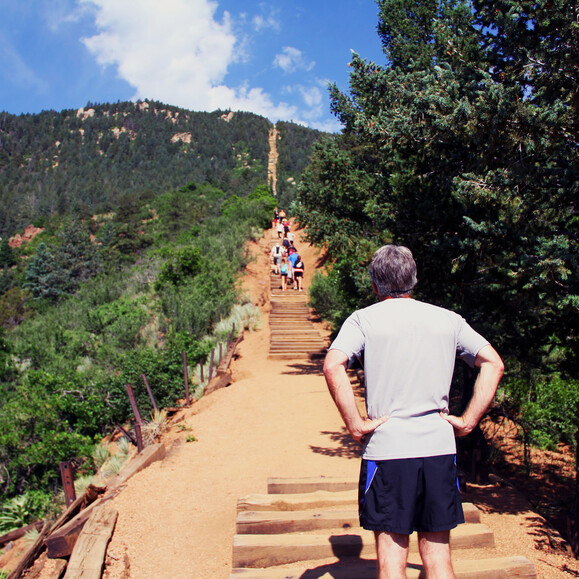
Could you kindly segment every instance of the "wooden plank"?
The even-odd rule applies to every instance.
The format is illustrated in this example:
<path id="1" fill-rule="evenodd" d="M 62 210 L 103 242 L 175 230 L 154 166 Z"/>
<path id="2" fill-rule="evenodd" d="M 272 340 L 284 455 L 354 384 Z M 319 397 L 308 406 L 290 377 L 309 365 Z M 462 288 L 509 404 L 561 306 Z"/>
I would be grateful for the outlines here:
<path id="1" fill-rule="evenodd" d="M 99 496 L 103 495 L 107 491 L 107 486 L 100 487 L 90 484 L 83 495 L 78 497 L 57 519 L 50 529 L 50 535 L 56 531 L 69 521 L 83 509 L 97 500 Z"/>
<path id="2" fill-rule="evenodd" d="M 287 477 L 271 477 L 267 479 L 267 490 L 269 494 L 286 494 L 303 493 L 319 491 L 349 491 L 358 489 L 358 480 L 348 477 L 297 477 L 293 478 Z"/>
<path id="3" fill-rule="evenodd" d="M 223 359 L 220 363 L 217 370 L 218 375 L 224 374 L 228 369 L 231 362 L 233 356 L 238 346 L 244 338 L 244 334 L 242 332 L 229 346 Z"/>
<path id="4" fill-rule="evenodd" d="M 359 519 L 357 509 L 342 511 L 325 511 L 315 510 L 286 512 L 282 511 L 245 511 L 238 514 L 235 531 L 239 534 L 277 534 L 297 532 L 305 532 L 320 529 L 350 529 L 359 527 Z"/>
<path id="5" fill-rule="evenodd" d="M 20 560 L 14 570 L 8 575 L 7 579 L 19 579 L 22 575 L 34 562 L 43 550 L 44 548 L 44 541 L 50 530 L 50 523 L 45 523 L 42 530 L 34 543 Z"/>
<path id="6" fill-rule="evenodd" d="M 103 505 L 105 499 L 100 499 L 95 502 L 79 513 L 68 522 L 49 536 L 46 540 L 47 554 L 50 559 L 63 558 L 70 556 L 84 526 L 92 514 L 93 510 Z"/>
<path id="7" fill-rule="evenodd" d="M 27 533 L 35 529 L 39 530 L 44 526 L 44 521 L 39 521 L 11 531 L 1 536 L 0 537 L 0 547 L 2 547 L 8 543 L 22 537 Z"/>
<path id="8" fill-rule="evenodd" d="M 121 486 L 132 476 L 156 461 L 164 459 L 166 452 L 165 447 L 161 444 L 155 444 L 147 447 L 133 458 L 129 463 L 124 466 L 119 474 L 109 481 L 109 494 L 104 498 L 100 499 L 82 511 L 48 537 L 46 541 L 47 551 L 50 558 L 69 557 L 84 526 L 95 508 L 112 499 L 119 491 Z"/>
<path id="9" fill-rule="evenodd" d="M 287 495 L 251 494 L 239 499 L 237 505 L 237 511 L 247 510 L 252 511 L 271 511 L 275 510 L 284 511 L 294 511 L 306 509 L 316 509 L 328 507 L 350 507 L 357 504 L 357 491 L 345 491 L 339 492 L 319 491 L 308 493 L 299 493 Z"/>
<path id="10" fill-rule="evenodd" d="M 120 473 L 108 482 L 108 488 L 112 490 L 116 489 L 137 473 L 144 469 L 153 463 L 164 459 L 166 455 L 166 450 L 163 444 L 158 443 L 148 446 L 135 456 L 122 468 Z"/>
<path id="11" fill-rule="evenodd" d="M 110 506 L 94 509 L 79 537 L 71 556 L 64 579 L 101 579 L 107 547 L 113 532 L 118 515 L 117 511 Z"/>
<path id="12" fill-rule="evenodd" d="M 356 533 L 339 535 L 329 534 L 257 535 L 235 535 L 233 545 L 233 567 L 267 567 L 317 559 L 369 556 L 375 556 L 375 544 L 373 531 L 360 530 Z M 461 549 L 494 547 L 494 537 L 491 530 L 484 524 L 465 524 L 451 530 L 450 544 L 452 549 Z M 410 536 L 410 552 L 418 552 L 416 533 Z"/>
<path id="13" fill-rule="evenodd" d="M 374 561 L 360 559 L 351 563 L 341 561 L 335 564 L 329 564 L 317 567 L 250 569 L 252 568 L 233 568 L 229 579 L 300 579 L 309 576 L 326 579 L 376 579 L 376 565 Z M 453 565 L 457 579 L 494 579 L 525 578 L 532 579 L 537 577 L 534 565 L 524 557 L 517 556 L 485 559 L 455 561 Z M 422 565 L 412 565 L 407 568 L 406 579 L 418 579 L 422 570 Z"/>
<path id="14" fill-rule="evenodd" d="M 204 390 L 204 396 L 205 396 L 216 390 L 229 386 L 233 381 L 231 373 L 227 372 L 225 373 L 219 374 L 211 379 L 209 383 Z"/>
<path id="15" fill-rule="evenodd" d="M 242 511 L 238 513 L 236 524 L 236 533 L 241 534 L 276 534 L 298 532 L 304 532 L 321 529 L 360 529 L 358 512 L 356 508 L 341 510 L 331 510 L 315 509 L 299 511 Z M 479 509 L 470 503 L 464 503 L 463 507 L 466 523 L 476 524 L 481 522 Z"/>

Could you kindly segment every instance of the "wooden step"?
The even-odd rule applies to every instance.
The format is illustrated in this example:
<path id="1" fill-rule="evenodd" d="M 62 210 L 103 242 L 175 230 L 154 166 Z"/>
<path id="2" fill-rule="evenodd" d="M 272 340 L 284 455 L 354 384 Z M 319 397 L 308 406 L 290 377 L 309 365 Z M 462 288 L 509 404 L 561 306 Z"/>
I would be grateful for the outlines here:
<path id="1" fill-rule="evenodd" d="M 290 312 L 280 312 L 278 313 L 270 313 L 270 326 L 272 322 L 285 321 L 306 321 L 311 323 L 308 312 L 304 313 L 303 315 Z"/>
<path id="2" fill-rule="evenodd" d="M 306 340 L 302 338 L 291 338 L 287 340 L 271 340 L 269 344 L 270 351 L 276 350 L 278 348 L 282 348 L 286 347 L 290 349 L 295 349 L 296 347 L 300 349 L 311 350 L 316 349 L 318 350 L 322 348 L 326 345 L 323 341 L 318 339 Z"/>
<path id="3" fill-rule="evenodd" d="M 236 524 L 236 533 L 241 534 L 274 534 L 304 532 L 321 529 L 360 529 L 357 507 L 353 507 L 349 509 L 333 510 L 317 509 L 294 511 L 242 511 L 238 513 Z M 477 524 L 481 522 L 480 511 L 476 506 L 470 503 L 463 503 L 463 509 L 466 523 Z"/>
<path id="4" fill-rule="evenodd" d="M 355 490 L 336 492 L 322 490 L 313 492 L 288 494 L 266 494 L 260 493 L 250 494 L 237 500 L 237 511 L 271 511 L 276 510 L 287 511 L 291 511 L 326 508 L 330 507 L 341 508 L 350 508 L 357 504 L 357 491 Z"/>
<path id="5" fill-rule="evenodd" d="M 359 526 L 358 510 L 351 509 L 342 511 L 330 511 L 314 510 L 287 512 L 281 511 L 243 511 L 238 514 L 236 524 L 236 534 L 278 534 L 311 531 L 321 529 L 351 529 Z"/>
<path id="6" fill-rule="evenodd" d="M 305 577 L 324 577 L 336 579 L 376 579 L 376 565 L 374 561 L 359 559 L 351 561 L 342 561 L 317 567 L 273 568 L 260 569 L 234 568 L 230 575 L 230 579 L 301 579 Z M 453 566 L 457 579 L 480 579 L 537 578 L 536 572 L 533 564 L 526 557 L 514 556 L 472 560 L 468 559 L 453 561 Z M 408 566 L 406 575 L 407 579 L 418 579 L 422 571 L 422 565 L 412 564 Z"/>
<path id="7" fill-rule="evenodd" d="M 358 489 L 358 480 L 348 477 L 329 477 L 322 476 L 318 477 L 271 477 L 267 479 L 267 490 L 269 494 L 289 494 L 313 492 L 318 490 L 329 491 L 349 491 Z"/>
<path id="8" fill-rule="evenodd" d="M 268 567 L 310 560 L 322 559 L 332 557 L 375 556 L 375 543 L 373 531 L 360 530 L 354 533 L 346 533 L 338 535 L 323 533 L 316 534 L 312 533 L 279 535 L 261 535 L 241 534 L 235 535 L 233 542 L 233 567 Z M 463 524 L 452 530 L 450 534 L 451 549 L 490 548 L 494 547 L 494 537 L 490 528 L 482 524 Z M 416 533 L 410 536 L 410 552 L 418 552 Z"/>
<path id="9" fill-rule="evenodd" d="M 324 353 L 324 349 L 322 345 L 315 346 L 313 345 L 307 345 L 300 347 L 285 347 L 281 345 L 275 347 L 271 347 L 268 354 L 280 354 L 284 353 L 289 354 L 300 353 L 309 354 L 313 354 L 317 353 L 320 354 Z"/>
<path id="10" fill-rule="evenodd" d="M 268 359 L 275 360 L 310 360 L 319 359 L 325 357 L 325 350 L 320 352 L 274 352 L 268 354 Z"/>

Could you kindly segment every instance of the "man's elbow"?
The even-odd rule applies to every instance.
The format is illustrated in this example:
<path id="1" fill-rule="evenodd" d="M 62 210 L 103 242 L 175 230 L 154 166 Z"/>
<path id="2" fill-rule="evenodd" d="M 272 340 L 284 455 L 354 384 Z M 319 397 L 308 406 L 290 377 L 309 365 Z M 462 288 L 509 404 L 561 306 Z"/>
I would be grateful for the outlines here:
<path id="1" fill-rule="evenodd" d="M 491 345 L 487 345 L 478 353 L 475 362 L 475 366 L 482 368 L 483 365 L 490 369 L 500 378 L 504 372 L 504 364 L 502 359 L 497 352 Z"/>
<path id="2" fill-rule="evenodd" d="M 323 372 L 326 379 L 334 377 L 338 373 L 345 370 L 347 363 L 347 357 L 342 352 L 334 350 L 330 350 L 327 354 L 324 361 Z"/>

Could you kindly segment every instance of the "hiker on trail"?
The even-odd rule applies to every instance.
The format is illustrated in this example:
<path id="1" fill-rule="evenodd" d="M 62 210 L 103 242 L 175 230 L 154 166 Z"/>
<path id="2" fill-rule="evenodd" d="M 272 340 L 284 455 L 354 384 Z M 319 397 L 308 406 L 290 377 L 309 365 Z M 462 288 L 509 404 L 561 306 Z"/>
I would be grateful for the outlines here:
<path id="1" fill-rule="evenodd" d="M 285 247 L 286 252 L 289 251 L 289 250 L 292 245 L 289 240 L 287 236 L 284 235 L 284 237 L 282 242 L 284 249 Z"/>
<path id="2" fill-rule="evenodd" d="M 289 231 L 287 234 L 287 238 L 289 242 L 290 246 L 294 246 L 295 235 L 293 232 Z"/>
<path id="3" fill-rule="evenodd" d="M 294 248 L 290 248 L 289 251 L 288 262 L 290 262 L 292 266 L 292 268 L 295 268 L 296 263 L 300 260 L 300 257 L 298 253 Z"/>
<path id="4" fill-rule="evenodd" d="M 283 237 L 284 228 L 281 220 L 278 220 L 276 227 L 277 234 L 280 239 Z"/>
<path id="5" fill-rule="evenodd" d="M 457 481 L 455 436 L 464 436 L 474 429 L 492 401 L 503 372 L 503 362 L 493 347 L 458 314 L 430 304 L 414 300 L 410 295 L 416 283 L 416 265 L 409 248 L 387 244 L 374 254 L 369 270 L 373 288 L 379 299 L 378 303 L 355 312 L 346 320 L 325 359 L 324 372 L 330 392 L 352 437 L 364 445 L 359 490 L 359 512 L 362 527 L 375 532 L 379 577 L 405 577 L 410 534 L 417 530 L 419 549 L 426 577 L 454 578 L 449 543 L 450 529 L 463 522 L 464 518 Z M 480 369 L 471 400 L 461 416 L 449 415 L 449 394 L 456 355 Z M 361 416 L 356 404 L 352 387 L 346 371 L 350 362 L 363 356 L 367 418 Z"/>
<path id="6" fill-rule="evenodd" d="M 283 254 L 282 248 L 279 243 L 275 243 L 277 244 L 272 248 L 271 253 L 271 259 L 273 264 L 273 268 L 274 274 L 279 275 L 280 271 L 280 267 L 281 261 Z"/>
<path id="7" fill-rule="evenodd" d="M 293 285 L 294 283 L 294 276 L 293 263 L 290 259 L 291 257 L 291 253 L 287 260 L 288 269 L 287 280 L 287 286 L 289 287 Z"/>
<path id="8" fill-rule="evenodd" d="M 293 266 L 293 270 L 295 282 L 295 289 L 301 291 L 303 290 L 303 282 L 304 268 L 304 264 L 301 258 L 297 253 L 292 255 L 298 255 L 298 258 Z"/>
<path id="9" fill-rule="evenodd" d="M 282 291 L 285 291 L 287 286 L 287 279 L 289 271 L 289 266 L 286 258 L 284 257 L 283 257 L 281 262 L 280 271 L 281 287 Z"/>

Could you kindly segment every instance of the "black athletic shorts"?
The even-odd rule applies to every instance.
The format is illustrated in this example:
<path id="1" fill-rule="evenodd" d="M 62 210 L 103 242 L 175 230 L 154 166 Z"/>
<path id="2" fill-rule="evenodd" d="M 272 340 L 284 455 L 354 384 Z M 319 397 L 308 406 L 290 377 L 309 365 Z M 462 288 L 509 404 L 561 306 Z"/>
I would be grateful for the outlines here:
<path id="1" fill-rule="evenodd" d="M 464 522 L 464 518 L 458 482 L 455 454 L 423 458 L 397 459 L 380 461 L 362 460 L 359 488 L 359 510 L 361 526 L 367 530 L 392 532 L 402 534 L 410 534 L 415 531 L 422 532 L 436 532 L 449 530 Z"/>

